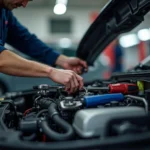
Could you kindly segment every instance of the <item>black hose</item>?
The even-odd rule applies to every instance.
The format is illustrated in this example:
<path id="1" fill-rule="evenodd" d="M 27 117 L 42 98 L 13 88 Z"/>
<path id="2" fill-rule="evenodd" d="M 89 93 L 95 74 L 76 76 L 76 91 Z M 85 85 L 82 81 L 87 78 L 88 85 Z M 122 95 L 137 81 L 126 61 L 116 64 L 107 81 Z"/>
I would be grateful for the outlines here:
<path id="1" fill-rule="evenodd" d="M 57 110 L 57 105 L 55 103 L 51 103 L 51 104 L 48 109 L 48 112 L 51 118 L 54 122 L 57 125 L 63 129 L 65 133 L 58 133 L 52 130 L 49 126 L 46 120 L 42 121 L 41 124 L 40 124 L 43 131 L 46 136 L 51 139 L 60 141 L 64 140 L 68 140 L 72 138 L 74 136 L 74 132 L 72 126 L 69 124 L 59 116 L 59 114 Z"/>
<path id="2" fill-rule="evenodd" d="M 71 139 L 73 137 L 74 133 L 74 131 L 71 125 L 57 115 L 56 114 L 53 118 L 53 121 L 64 130 L 65 134 L 63 135 L 69 138 L 67 139 Z"/>
<path id="3" fill-rule="evenodd" d="M 47 98 L 41 98 L 40 103 L 40 107 L 43 109 L 48 109 L 48 108 L 51 104 L 52 102 L 53 104 L 53 99 Z"/>
<path id="4" fill-rule="evenodd" d="M 59 115 L 59 113 L 57 109 L 57 105 L 55 103 L 51 103 L 51 105 L 49 105 L 48 109 L 48 113 L 51 119 L 53 119 L 53 116 L 58 115 Z"/>
<path id="5" fill-rule="evenodd" d="M 69 127 L 68 132 L 64 133 L 58 133 L 52 130 L 49 126 L 46 120 L 43 120 L 40 125 L 41 125 L 42 130 L 45 135 L 50 139 L 56 140 L 59 141 L 68 140 L 72 138 L 73 136 L 73 132 L 72 128 L 70 129 Z"/>
<path id="6" fill-rule="evenodd" d="M 48 112 L 48 110 L 46 109 L 42 110 L 41 111 L 37 113 L 36 118 L 40 117 L 41 114 Z"/>
<path id="7" fill-rule="evenodd" d="M 23 136 L 23 140 L 28 141 L 34 141 L 36 138 L 37 137 L 35 133 L 34 133 L 29 136 Z"/>

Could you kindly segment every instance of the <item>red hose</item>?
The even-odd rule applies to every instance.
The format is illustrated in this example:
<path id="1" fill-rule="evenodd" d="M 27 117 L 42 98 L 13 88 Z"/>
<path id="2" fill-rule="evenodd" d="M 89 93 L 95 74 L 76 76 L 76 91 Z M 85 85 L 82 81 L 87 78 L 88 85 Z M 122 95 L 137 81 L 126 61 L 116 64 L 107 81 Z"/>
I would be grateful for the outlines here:
<path id="1" fill-rule="evenodd" d="M 25 115 L 33 109 L 31 108 L 29 109 L 28 109 L 24 112 L 24 116 L 27 116 Z"/>

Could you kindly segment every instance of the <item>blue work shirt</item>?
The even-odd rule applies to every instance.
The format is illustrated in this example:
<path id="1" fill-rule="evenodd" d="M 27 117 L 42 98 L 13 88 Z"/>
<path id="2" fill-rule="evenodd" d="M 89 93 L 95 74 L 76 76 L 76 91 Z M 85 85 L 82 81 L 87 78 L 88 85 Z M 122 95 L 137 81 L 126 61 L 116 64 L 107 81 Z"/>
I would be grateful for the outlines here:
<path id="1" fill-rule="evenodd" d="M 55 62 L 59 55 L 59 54 L 45 44 L 41 41 L 33 34 L 30 33 L 27 28 L 26 28 L 21 24 L 18 21 L 15 17 L 14 17 L 12 12 L 6 9 L 0 9 L 0 52 L 4 51 L 2 50 L 6 50 L 6 48 L 4 46 L 6 42 L 18 50 L 40 61 L 49 65 L 55 65 Z"/>

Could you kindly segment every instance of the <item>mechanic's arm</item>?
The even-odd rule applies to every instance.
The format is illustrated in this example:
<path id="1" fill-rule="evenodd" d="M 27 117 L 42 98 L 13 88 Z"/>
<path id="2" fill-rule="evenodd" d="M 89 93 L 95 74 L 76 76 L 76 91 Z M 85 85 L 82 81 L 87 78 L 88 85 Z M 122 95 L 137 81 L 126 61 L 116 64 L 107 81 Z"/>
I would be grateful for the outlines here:
<path id="1" fill-rule="evenodd" d="M 79 74 L 82 74 L 84 70 L 85 71 L 87 72 L 88 71 L 88 67 L 86 62 L 78 58 L 74 57 L 67 57 L 63 55 L 61 55 L 57 58 L 56 62 L 56 66 L 57 65 L 65 69 L 73 70 L 74 71 Z"/>
<path id="2" fill-rule="evenodd" d="M 27 60 L 23 58 L 8 50 L 3 50 L 0 54 L 0 72 L 5 73 L 11 75 L 19 76 L 38 77 L 47 77 L 51 79 L 55 82 L 65 85 L 66 91 L 68 91 L 70 93 L 75 92 L 78 88 L 82 88 L 83 86 L 83 82 L 82 78 L 72 71 L 66 70 L 55 69 L 55 68 L 33 61 Z"/>
<path id="3" fill-rule="evenodd" d="M 81 73 L 83 67 L 87 70 L 88 68 L 86 62 L 85 62 L 78 58 L 70 58 L 63 55 L 61 55 L 51 48 L 49 47 L 35 36 L 36 35 L 32 34 L 13 16 L 12 12 L 10 12 L 9 23 L 8 29 L 7 43 L 11 45 L 20 51 L 21 51 L 32 57 L 37 59 L 38 61 L 42 61 L 41 62 L 52 66 L 57 65 L 65 69 L 73 70 L 74 71 L 78 73 Z"/>

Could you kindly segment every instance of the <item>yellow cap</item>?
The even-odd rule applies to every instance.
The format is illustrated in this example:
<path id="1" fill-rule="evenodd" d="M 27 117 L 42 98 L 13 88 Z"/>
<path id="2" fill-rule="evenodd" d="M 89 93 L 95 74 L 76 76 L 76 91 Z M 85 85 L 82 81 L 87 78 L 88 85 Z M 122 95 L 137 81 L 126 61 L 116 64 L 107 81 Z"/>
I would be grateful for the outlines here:
<path id="1" fill-rule="evenodd" d="M 145 92 L 144 91 L 144 83 L 141 81 L 137 81 L 137 85 L 139 89 L 139 91 Z"/>

